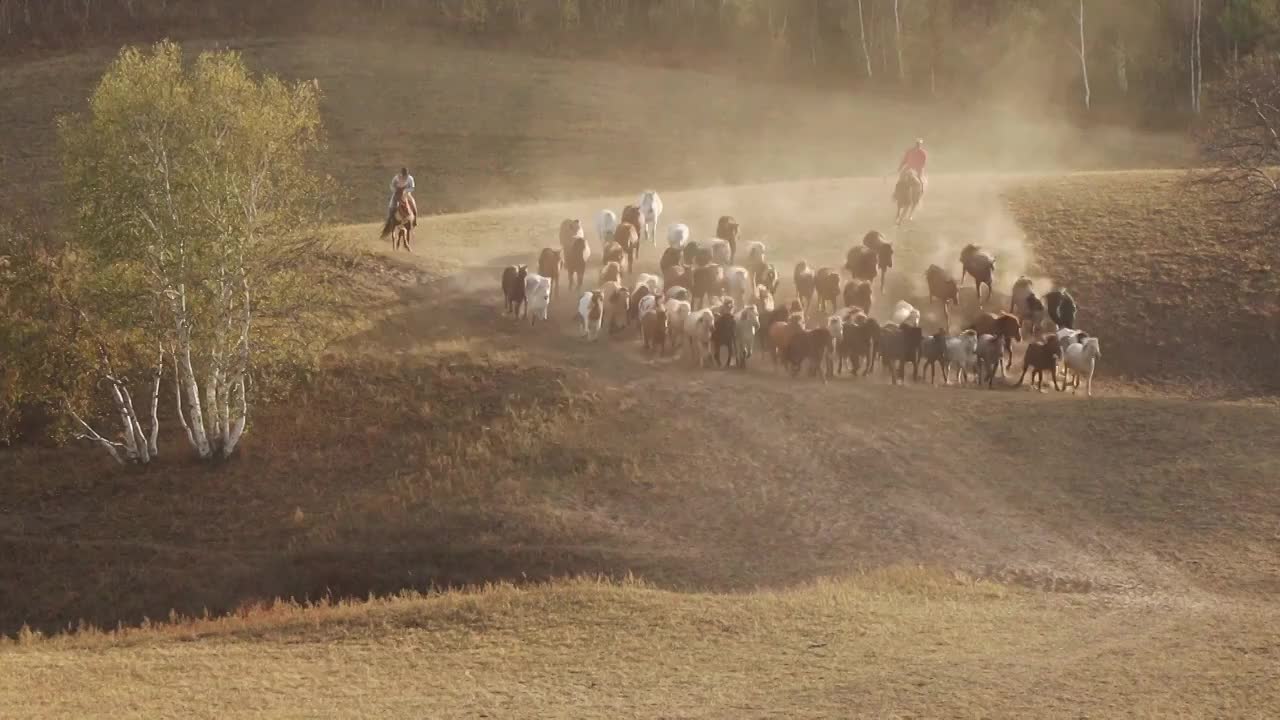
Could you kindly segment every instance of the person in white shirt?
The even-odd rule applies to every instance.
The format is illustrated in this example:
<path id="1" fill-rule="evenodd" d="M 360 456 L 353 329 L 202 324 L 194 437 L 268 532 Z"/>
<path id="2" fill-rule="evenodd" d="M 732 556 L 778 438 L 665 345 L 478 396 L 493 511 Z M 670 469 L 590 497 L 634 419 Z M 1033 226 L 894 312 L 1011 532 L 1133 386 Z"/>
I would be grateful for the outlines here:
<path id="1" fill-rule="evenodd" d="M 393 176 L 390 186 L 391 190 L 391 196 L 388 209 L 390 215 L 394 216 L 395 206 L 395 199 L 397 191 L 403 190 L 405 196 L 413 213 L 413 226 L 416 227 L 418 212 L 413 194 L 415 187 L 414 179 L 407 169 L 402 167 L 397 175 Z"/>

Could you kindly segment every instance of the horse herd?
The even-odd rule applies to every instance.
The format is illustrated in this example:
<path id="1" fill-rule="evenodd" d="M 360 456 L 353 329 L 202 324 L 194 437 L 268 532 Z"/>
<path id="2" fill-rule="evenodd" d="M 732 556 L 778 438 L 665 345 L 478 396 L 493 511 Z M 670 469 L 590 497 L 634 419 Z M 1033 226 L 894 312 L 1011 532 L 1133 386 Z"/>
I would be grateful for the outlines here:
<path id="1" fill-rule="evenodd" d="M 961 280 L 936 264 L 925 271 L 929 303 L 939 302 L 946 325 L 930 336 L 923 333 L 920 311 L 904 300 L 894 304 L 891 321 L 881 324 L 869 315 L 877 293 L 883 303 L 885 277 L 893 266 L 894 244 L 875 230 L 847 252 L 845 266 L 814 268 L 802 260 L 793 271 L 795 298 L 785 305 L 776 300 L 781 279 L 760 241 L 747 245 L 745 262 L 738 263 L 741 229 L 734 216 L 720 216 L 714 238 L 702 243 L 693 240 L 687 224 L 671 224 L 658 266 L 660 274 L 634 272 L 645 243 L 656 251 L 658 221 L 664 208 L 657 192 L 648 189 L 619 215 L 602 209 L 595 221 L 602 252 L 596 288 L 582 291 L 592 252 L 580 219 L 561 221 L 558 246 L 541 249 L 534 273 L 525 264 L 506 267 L 501 280 L 508 314 L 526 313 L 531 325 L 548 320 L 552 298 L 559 295 L 562 274 L 566 276 L 570 292 L 579 293 L 574 315 L 581 337 L 593 342 L 606 327 L 610 336 L 636 325 L 645 351 L 666 356 L 685 347 L 694 365 L 745 368 L 757 349 L 768 353 L 774 366 L 798 377 L 804 369 L 824 382 L 847 371 L 855 377 L 870 375 L 878 361 L 894 383 L 905 383 L 907 364 L 916 382 L 927 374 L 934 384 L 939 368 L 947 385 L 953 369 L 960 385 L 974 380 L 993 388 L 995 375 L 1007 376 L 1013 365 L 1013 344 L 1028 340 L 1018 387 L 1028 375 L 1041 392 L 1048 372 L 1055 389 L 1078 388 L 1083 380 L 1091 397 L 1093 373 L 1101 356 L 1099 340 L 1076 328 L 1077 304 L 1064 288 L 1038 296 L 1029 277 L 1015 281 L 1008 312 L 982 312 L 992 295 L 996 255 L 977 245 L 967 245 L 960 252 Z M 960 287 L 972 275 L 980 313 L 956 335 L 950 335 L 952 306 L 959 307 Z"/>

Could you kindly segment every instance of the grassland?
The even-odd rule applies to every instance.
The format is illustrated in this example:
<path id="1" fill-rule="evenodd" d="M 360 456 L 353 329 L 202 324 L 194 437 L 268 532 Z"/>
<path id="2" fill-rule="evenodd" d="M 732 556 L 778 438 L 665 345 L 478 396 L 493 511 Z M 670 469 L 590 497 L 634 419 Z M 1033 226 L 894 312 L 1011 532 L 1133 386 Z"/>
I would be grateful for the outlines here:
<path id="1" fill-rule="evenodd" d="M 893 234 L 899 257 L 876 314 L 901 297 L 923 306 L 922 269 L 932 262 L 952 266 L 963 243 L 981 241 L 999 254 L 996 303 L 1018 275 L 1067 284 L 1083 304 L 1082 322 L 1105 340 L 1095 399 L 1003 387 L 993 392 L 841 379 L 826 385 L 776 376 L 762 357 L 746 372 L 696 371 L 683 359 L 645 357 L 631 334 L 588 346 L 574 338 L 567 297 L 557 302 L 550 325 L 533 329 L 500 315 L 499 271 L 553 243 L 557 221 L 623 204 L 640 180 L 603 162 L 641 127 L 621 68 L 427 48 L 436 85 L 363 94 L 391 60 L 364 45 L 319 42 L 248 47 L 251 59 L 285 73 L 322 74 L 334 121 L 333 172 L 359 196 L 350 211 L 380 202 L 384 170 L 403 149 L 371 150 L 375 133 L 418 148 L 449 172 L 419 172 L 427 196 L 458 207 L 509 205 L 424 219 L 417 254 L 391 256 L 367 224 L 339 227 L 358 306 L 319 374 L 286 401 L 263 408 L 236 461 L 210 470 L 172 457 L 145 474 L 116 470 L 91 450 L 28 447 L 0 452 L 0 632 L 19 638 L 0 647 L 0 715 L 569 717 L 1274 716 L 1280 545 L 1272 490 L 1280 465 L 1270 447 L 1280 430 L 1275 367 L 1244 354 L 1275 356 L 1266 303 L 1274 300 L 1269 250 L 1170 172 L 1013 175 L 937 171 L 918 222 Z M 840 155 L 860 140 L 818 141 L 849 117 L 865 123 L 864 137 L 889 137 L 882 109 L 797 92 L 799 126 L 754 113 L 769 92 L 665 70 L 665 106 L 714 106 L 702 136 L 673 119 L 657 120 L 634 154 L 639 178 L 675 188 L 765 176 L 839 173 Z M 669 217 L 707 233 L 720 213 L 735 214 L 778 264 L 840 265 L 846 248 L 869 227 L 888 228 L 887 186 L 877 179 L 833 179 L 664 191 Z M 88 84 L 93 53 L 0 71 L 0 85 Z M 398 134 L 387 130 L 385 103 L 454 102 Z M 723 153 L 754 138 L 791 166 Z M 50 147 L 29 110 L 31 159 Z M 999 137 L 982 133 L 968 150 L 974 163 Z M 459 143 L 465 130 L 493 126 L 487 142 Z M 59 633 L 81 621 L 121 632 Z M 494 93 L 461 85 L 492 74 Z M 305 609 L 273 599 L 329 600 Z M 960 315 L 977 312 L 970 285 Z"/>
<path id="2" fill-rule="evenodd" d="M 26 717 L 86 716 L 153 717 L 155 707 L 183 717 L 651 717 L 696 718 L 786 717 L 1195 716 L 1263 717 L 1280 700 L 1275 685 L 1277 630 L 1273 608 L 1102 606 L 1087 599 L 1033 593 L 916 570 L 898 569 L 842 581 L 740 595 L 673 593 L 637 585 L 576 581 L 522 590 L 509 587 L 325 608 L 265 607 L 234 618 L 118 635 L 23 643 L 0 651 L 0 713 Z"/>

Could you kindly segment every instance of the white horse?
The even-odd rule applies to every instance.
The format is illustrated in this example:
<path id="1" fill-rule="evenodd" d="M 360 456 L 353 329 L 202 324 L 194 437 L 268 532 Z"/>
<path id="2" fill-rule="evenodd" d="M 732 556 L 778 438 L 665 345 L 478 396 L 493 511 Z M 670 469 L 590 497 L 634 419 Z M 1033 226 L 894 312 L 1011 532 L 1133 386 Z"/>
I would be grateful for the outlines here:
<path id="1" fill-rule="evenodd" d="M 1101 359 L 1100 344 L 1097 337 L 1087 337 L 1081 342 L 1072 343 L 1063 353 L 1064 365 L 1072 372 L 1073 380 L 1073 393 L 1078 392 L 1081 374 L 1086 378 L 1086 393 L 1088 397 L 1092 397 L 1092 380 L 1095 372 L 1097 360 Z"/>
<path id="2" fill-rule="evenodd" d="M 642 232 L 643 239 L 648 239 L 652 245 L 656 247 L 656 236 L 659 219 L 663 211 L 663 203 L 656 190 L 646 190 L 642 193 L 639 203 L 643 225 Z"/>
<path id="3" fill-rule="evenodd" d="M 596 221 L 596 227 L 601 246 L 613 239 L 618 225 L 618 217 L 612 210 L 604 209 L 597 214 Z"/>
<path id="4" fill-rule="evenodd" d="M 670 226 L 667 234 L 669 248 L 682 249 L 688 241 L 690 237 L 690 229 L 686 224 L 678 223 Z"/>

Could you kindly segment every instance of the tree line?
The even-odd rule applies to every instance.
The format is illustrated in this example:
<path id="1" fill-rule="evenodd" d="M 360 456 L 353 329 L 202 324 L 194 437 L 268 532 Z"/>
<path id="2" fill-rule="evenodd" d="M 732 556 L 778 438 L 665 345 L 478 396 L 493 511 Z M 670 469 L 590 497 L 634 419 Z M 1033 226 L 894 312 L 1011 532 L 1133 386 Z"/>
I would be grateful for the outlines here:
<path id="1" fill-rule="evenodd" d="M 325 0 L 258 0 L 252 3 L 221 3 L 208 0 L 0 0 L 0 52 L 166 35 L 273 34 L 300 31 L 350 30 L 360 25 L 383 30 L 427 28 L 472 40 L 527 44 L 558 52 L 638 54 L 660 62 L 731 67 L 750 74 L 795 82 L 830 84 L 922 97 L 979 98 L 994 90 L 1054 100 L 1083 112 L 1123 111 L 1151 120 L 1193 116 L 1201 110 L 1201 89 L 1247 56 L 1280 49 L 1280 0 L 819 0 Z M 412 32 L 399 36 L 407 43 L 421 42 Z"/>

